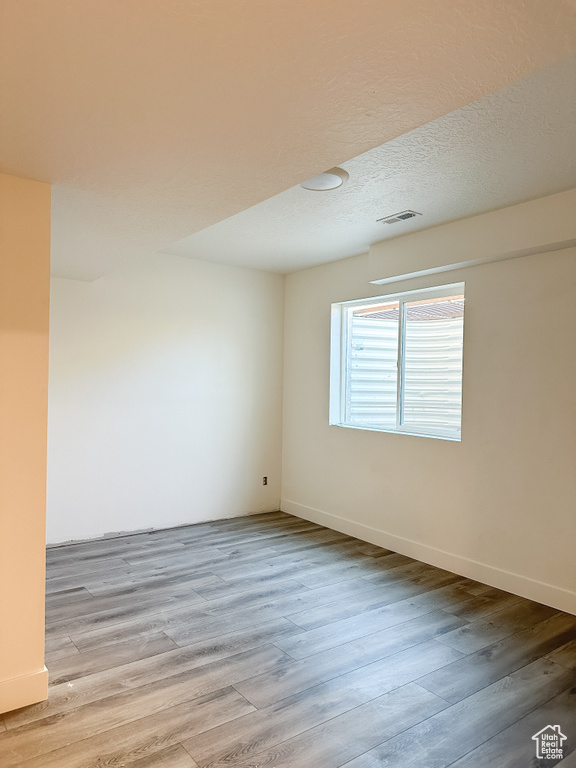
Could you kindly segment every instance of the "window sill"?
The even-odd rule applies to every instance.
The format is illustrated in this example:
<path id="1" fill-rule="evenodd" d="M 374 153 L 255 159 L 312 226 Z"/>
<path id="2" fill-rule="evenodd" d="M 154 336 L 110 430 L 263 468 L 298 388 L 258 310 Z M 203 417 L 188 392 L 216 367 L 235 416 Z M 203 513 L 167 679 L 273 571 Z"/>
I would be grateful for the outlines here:
<path id="1" fill-rule="evenodd" d="M 394 429 L 386 429 L 379 427 L 362 426 L 339 423 L 330 423 L 330 426 L 340 427 L 342 428 L 384 433 L 402 435 L 414 437 L 420 437 L 429 438 L 453 442 L 461 442 L 461 435 L 440 434 L 436 433 Z"/>

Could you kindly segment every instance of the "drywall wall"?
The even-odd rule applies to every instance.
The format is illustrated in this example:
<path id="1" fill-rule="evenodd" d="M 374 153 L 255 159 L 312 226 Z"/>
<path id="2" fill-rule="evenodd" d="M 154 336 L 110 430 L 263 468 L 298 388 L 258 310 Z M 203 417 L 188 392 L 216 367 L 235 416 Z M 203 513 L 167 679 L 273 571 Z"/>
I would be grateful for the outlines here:
<path id="1" fill-rule="evenodd" d="M 50 230 L 50 189 L 49 185 L 0 174 L 0 565 L 0 713 L 46 699 L 47 693 L 47 673 L 44 666 L 44 619 L 46 452 Z"/>
<path id="2" fill-rule="evenodd" d="M 286 288 L 282 509 L 434 564 L 576 613 L 576 562 L 574 558 L 576 482 L 576 356 L 576 248 L 471 267 L 392 284 L 394 292 L 464 280 L 466 284 L 462 442 L 458 442 L 337 427 L 328 425 L 330 303 L 385 294 L 387 286 L 370 285 L 368 256 L 360 256 L 287 276 Z"/>
<path id="3" fill-rule="evenodd" d="M 85 539 L 110 533 L 164 527 L 277 509 L 280 495 L 283 286 L 282 276 L 162 255 L 89 283 L 63 279 L 52 280 L 48 465 L 48 542 Z M 268 476 L 268 486 L 262 486 L 262 476 Z"/>

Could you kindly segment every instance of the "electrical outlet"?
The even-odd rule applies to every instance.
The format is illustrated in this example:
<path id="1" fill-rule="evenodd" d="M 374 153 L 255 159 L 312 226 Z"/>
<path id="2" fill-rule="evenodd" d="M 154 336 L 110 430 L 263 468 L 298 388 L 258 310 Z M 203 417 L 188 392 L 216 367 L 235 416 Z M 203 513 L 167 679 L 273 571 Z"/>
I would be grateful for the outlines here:
<path id="1" fill-rule="evenodd" d="M 265 487 L 268 483 L 268 477 L 266 476 L 265 475 L 262 479 L 262 483 Z"/>

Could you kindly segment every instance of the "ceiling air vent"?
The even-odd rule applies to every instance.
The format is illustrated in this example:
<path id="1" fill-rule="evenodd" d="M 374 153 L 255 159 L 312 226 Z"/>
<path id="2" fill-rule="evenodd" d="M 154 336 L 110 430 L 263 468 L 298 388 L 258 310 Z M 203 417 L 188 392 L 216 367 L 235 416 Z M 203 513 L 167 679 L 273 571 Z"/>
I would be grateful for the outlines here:
<path id="1" fill-rule="evenodd" d="M 378 219 L 376 221 L 388 224 L 392 224 L 407 220 L 422 214 L 418 212 L 410 210 L 406 210 L 399 213 Z"/>

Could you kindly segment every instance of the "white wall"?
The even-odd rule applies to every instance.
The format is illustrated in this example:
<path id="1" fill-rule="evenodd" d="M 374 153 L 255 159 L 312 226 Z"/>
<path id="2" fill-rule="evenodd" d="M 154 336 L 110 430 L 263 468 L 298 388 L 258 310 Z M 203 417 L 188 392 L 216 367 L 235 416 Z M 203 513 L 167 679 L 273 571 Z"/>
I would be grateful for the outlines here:
<path id="1" fill-rule="evenodd" d="M 45 700 L 48 694 L 48 677 L 44 662 L 44 629 L 46 454 L 50 240 L 50 188 L 47 184 L 0 174 L 0 585 L 0 713 Z"/>
<path id="2" fill-rule="evenodd" d="M 60 279 L 52 280 L 50 343 L 47 540 L 52 543 L 100 536 L 106 533 L 165 527 L 279 508 L 280 493 L 283 288 L 283 276 L 194 261 L 172 256 L 159 256 L 90 283 Z M 262 486 L 262 476 L 268 475 L 269 486 Z"/>
<path id="3" fill-rule="evenodd" d="M 397 282 L 389 287 L 368 284 L 368 256 L 361 256 L 290 275 L 286 279 L 283 465 L 282 509 L 432 563 L 576 613 L 576 513 L 576 249 L 572 248 Z M 466 280 L 462 443 L 328 426 L 330 303 L 445 283 Z"/>

